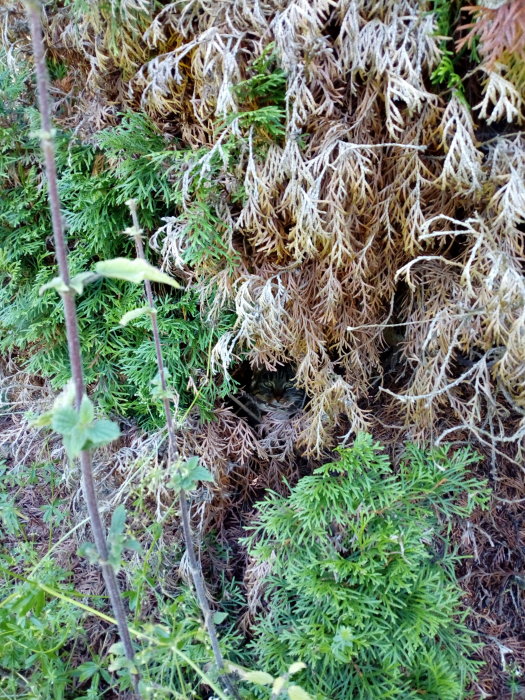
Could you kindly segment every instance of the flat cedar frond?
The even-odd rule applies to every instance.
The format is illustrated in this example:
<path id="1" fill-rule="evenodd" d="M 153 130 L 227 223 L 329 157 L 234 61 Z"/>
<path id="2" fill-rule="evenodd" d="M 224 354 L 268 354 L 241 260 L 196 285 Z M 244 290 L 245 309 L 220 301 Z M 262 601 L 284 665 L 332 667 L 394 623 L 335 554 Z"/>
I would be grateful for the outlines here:
<path id="1" fill-rule="evenodd" d="M 523 254 L 523 239 L 517 228 L 525 217 L 525 188 L 523 184 L 525 173 L 525 165 L 523 157 L 523 149 L 525 145 L 525 139 L 521 136 L 514 138 L 502 138 L 494 141 L 488 155 L 489 176 L 494 188 L 493 194 L 489 203 L 489 209 L 491 216 L 495 216 L 494 222 L 501 233 L 506 235 L 504 248 L 508 253 Z"/>
<path id="2" fill-rule="evenodd" d="M 457 51 L 467 46 L 478 51 L 482 60 L 481 69 L 486 75 L 483 100 L 477 107 L 480 111 L 480 117 L 487 119 L 487 123 L 504 119 L 508 122 L 515 121 L 521 122 L 523 118 L 525 79 L 525 6 L 521 0 L 508 0 L 493 7 L 468 5 L 463 8 L 471 14 L 474 21 L 460 26 L 457 31 L 464 34 L 456 43 Z"/>
<path id="3" fill-rule="evenodd" d="M 472 16 L 474 21 L 459 27 L 457 31 L 469 30 L 467 34 L 457 41 L 457 48 L 461 49 L 465 45 L 472 45 L 475 39 L 479 39 L 479 50 L 484 60 L 485 64 L 489 69 L 498 61 L 505 61 L 505 55 L 516 54 L 523 60 L 525 56 L 525 7 L 521 0 L 508 0 L 495 7 L 464 5 L 463 10 L 468 11 Z"/>
<path id="4" fill-rule="evenodd" d="M 265 280 L 258 276 L 252 275 L 241 280 L 235 298 L 235 306 L 237 318 L 235 342 L 240 342 L 250 347 L 258 346 L 262 351 L 266 350 L 276 357 L 284 353 L 287 337 L 283 332 L 283 327 L 287 328 L 288 314 L 286 310 L 287 292 L 278 274 Z"/>
<path id="5" fill-rule="evenodd" d="M 302 421 L 302 417 L 298 416 L 291 419 L 286 413 L 276 411 L 269 412 L 263 416 L 258 427 L 259 439 L 259 445 L 271 459 L 280 462 L 286 461 L 293 464 L 295 451 Z"/>
<path id="6" fill-rule="evenodd" d="M 482 154 L 476 146 L 476 141 L 471 116 L 466 106 L 456 97 L 452 97 L 443 115 L 442 146 L 446 156 L 439 179 L 443 184 L 444 189 L 453 185 L 458 192 L 467 195 L 479 195 L 483 183 L 484 177 L 482 166 Z"/>
<path id="7" fill-rule="evenodd" d="M 484 83 L 484 93 L 482 101 L 474 108 L 479 111 L 479 118 L 486 120 L 487 124 L 504 120 L 509 123 L 516 122 L 521 124 L 524 117 L 524 101 L 522 89 L 509 80 L 505 67 L 501 64 L 496 64 L 492 70 L 481 69 L 486 76 Z"/>
<path id="8" fill-rule="evenodd" d="M 326 383 L 324 389 L 312 396 L 306 417 L 308 421 L 307 426 L 299 438 L 301 443 L 305 445 L 306 452 L 315 455 L 320 453 L 325 445 L 329 444 L 333 439 L 333 430 L 343 416 L 347 416 L 350 423 L 350 429 L 348 435 L 366 429 L 368 425 L 368 416 L 358 407 L 357 398 L 352 386 L 339 377 L 332 376 Z M 339 442 L 345 437 L 338 434 Z"/>
<path id="9" fill-rule="evenodd" d="M 276 556 L 271 556 L 268 561 L 257 561 L 253 558 L 250 558 L 246 567 L 243 581 L 247 591 L 247 610 L 242 619 L 240 625 L 243 630 L 248 631 L 254 623 L 255 615 L 263 609 L 264 591 L 267 586 L 265 580 L 271 572 L 272 562 Z"/>

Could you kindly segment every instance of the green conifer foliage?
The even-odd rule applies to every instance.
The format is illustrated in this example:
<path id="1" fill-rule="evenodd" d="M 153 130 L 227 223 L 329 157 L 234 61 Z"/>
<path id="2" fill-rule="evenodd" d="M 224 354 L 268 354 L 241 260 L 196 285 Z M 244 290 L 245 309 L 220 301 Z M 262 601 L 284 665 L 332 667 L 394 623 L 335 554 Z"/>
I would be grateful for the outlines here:
<path id="1" fill-rule="evenodd" d="M 40 165 L 38 139 L 30 133 L 36 129 L 34 110 L 21 102 L 27 74 L 13 75 L 7 71 L 0 74 L 1 131 L 0 174 L 3 190 L 0 208 L 0 352 L 15 351 L 28 371 L 51 379 L 56 388 L 64 385 L 69 377 L 65 335 L 60 299 L 51 293 L 39 297 L 38 289 L 55 275 L 55 259 L 45 239 L 51 235 Z M 60 133 L 57 138 L 61 196 L 71 251 L 71 274 L 91 269 L 96 261 L 129 254 L 133 243 L 122 233 L 130 221 L 125 200 L 136 198 L 146 232 L 161 224 L 161 217 L 178 210 L 181 203 L 180 164 L 188 160 L 188 152 L 174 149 L 144 115 L 126 114 L 118 127 L 98 133 L 93 143 L 80 143 L 71 134 Z M 124 327 L 118 325 L 123 314 L 141 304 L 141 291 L 117 281 L 101 281 L 87 287 L 77 302 L 83 352 L 94 360 L 86 367 L 86 379 L 104 412 L 113 411 L 151 425 L 158 423 L 157 407 L 151 405 L 151 384 L 156 374 L 156 362 L 147 319 Z M 158 289 L 162 339 L 171 385 L 179 392 L 183 409 L 195 400 L 203 416 L 209 415 L 216 398 L 230 391 L 231 382 L 211 382 L 205 377 L 211 347 L 233 324 L 233 315 L 226 310 L 212 322 L 206 319 L 196 291 L 190 290 L 166 294 L 165 290 Z M 209 253 L 219 259 L 225 246 L 210 245 L 210 236 L 220 238 L 221 228 L 214 226 L 216 217 L 205 184 L 200 183 L 191 212 L 196 232 L 190 252 L 198 260 Z"/>
<path id="2" fill-rule="evenodd" d="M 288 498 L 273 494 L 259 505 L 260 521 L 248 541 L 256 565 L 267 561 L 272 568 L 266 580 L 266 612 L 257 618 L 253 648 L 261 668 L 280 674 L 294 661 L 303 661 L 308 667 L 297 681 L 318 698 L 382 698 L 432 698 L 436 700 L 459 700 L 476 665 L 469 658 L 475 646 L 460 613 L 461 591 L 454 580 L 453 558 L 440 536 L 452 516 L 467 517 L 476 505 L 485 503 L 484 485 L 465 477 L 466 467 L 477 459 L 467 448 L 448 454 L 446 448 L 425 451 L 410 445 L 397 472 L 393 471 L 388 458 L 368 434 L 360 434 L 352 447 L 338 450 L 340 458 L 317 469 L 313 475 L 301 479 Z"/>

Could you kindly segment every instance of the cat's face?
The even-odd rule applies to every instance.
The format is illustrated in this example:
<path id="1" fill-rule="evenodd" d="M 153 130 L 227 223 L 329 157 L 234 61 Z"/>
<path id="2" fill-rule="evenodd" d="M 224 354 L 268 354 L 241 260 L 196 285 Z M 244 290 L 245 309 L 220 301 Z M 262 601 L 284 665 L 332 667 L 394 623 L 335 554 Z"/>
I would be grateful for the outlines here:
<path id="1" fill-rule="evenodd" d="M 305 399 L 305 393 L 294 385 L 294 374 L 291 367 L 283 367 L 274 372 L 261 371 L 254 375 L 250 388 L 250 393 L 260 412 L 268 413 L 273 412 L 280 413 L 290 416 L 302 409 Z"/>

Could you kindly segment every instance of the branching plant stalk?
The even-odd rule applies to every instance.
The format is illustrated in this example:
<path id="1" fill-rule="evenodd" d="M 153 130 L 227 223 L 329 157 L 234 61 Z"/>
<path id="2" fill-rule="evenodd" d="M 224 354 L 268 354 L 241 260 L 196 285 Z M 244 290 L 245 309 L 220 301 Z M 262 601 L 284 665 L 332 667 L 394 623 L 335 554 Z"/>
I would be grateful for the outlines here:
<path id="1" fill-rule="evenodd" d="M 68 252 L 60 208 L 54 144 L 48 88 L 48 79 L 41 25 L 40 6 L 36 0 L 27 0 L 28 16 L 30 22 L 41 123 L 41 143 L 44 156 L 55 249 L 60 279 L 68 290 L 61 293 L 63 301 L 65 322 L 71 370 L 75 391 L 75 406 L 78 411 L 85 392 L 81 351 L 79 336 L 74 292 L 70 287 L 70 279 L 68 261 Z M 109 555 L 105 532 L 98 506 L 92 464 L 91 452 L 84 450 L 80 454 L 80 459 L 83 493 L 106 587 L 125 653 L 129 661 L 134 662 L 134 651 L 121 594 L 113 566 L 108 561 Z M 136 697 L 141 698 L 138 688 L 139 678 L 135 672 L 132 676 Z"/>
<path id="2" fill-rule="evenodd" d="M 187 499 L 185 490 L 179 489 L 179 505 L 184 539 L 190 571 L 199 605 L 210 640 L 216 664 L 219 672 L 224 672 L 224 660 L 220 649 L 216 627 L 213 618 L 213 614 L 207 598 L 202 568 L 195 549 Z M 145 293 L 151 312 L 152 333 L 154 341 L 166 423 L 168 435 L 168 460 L 171 465 L 179 458 L 175 430 L 167 384 L 154 299 L 150 280 L 144 279 L 144 285 Z M 146 261 L 146 259 L 138 217 L 136 203 L 133 199 L 127 202 L 130 210 L 133 224 L 133 237 L 138 258 Z M 220 677 L 226 688 L 234 697 L 239 697 L 226 673 Z"/>

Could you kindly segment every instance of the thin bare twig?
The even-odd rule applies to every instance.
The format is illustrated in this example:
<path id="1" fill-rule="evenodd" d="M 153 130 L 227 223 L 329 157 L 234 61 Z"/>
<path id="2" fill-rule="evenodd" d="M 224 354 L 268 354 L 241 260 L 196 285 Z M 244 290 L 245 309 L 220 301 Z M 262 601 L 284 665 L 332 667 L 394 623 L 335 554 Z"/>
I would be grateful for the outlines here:
<path id="1" fill-rule="evenodd" d="M 52 128 L 48 86 L 48 80 L 41 24 L 40 7 L 37 0 L 27 0 L 28 16 L 30 22 L 41 123 L 41 143 L 44 156 L 56 257 L 61 280 L 68 289 L 60 294 L 63 300 L 66 331 L 72 377 L 75 390 L 75 404 L 78 411 L 85 392 L 81 351 L 78 328 L 74 291 L 69 287 L 70 281 L 68 262 L 68 252 L 60 207 L 53 132 Z M 126 656 L 130 661 L 134 661 L 134 652 L 124 607 L 114 569 L 109 560 L 109 554 L 104 527 L 98 506 L 90 452 L 84 449 L 80 454 L 80 461 L 83 493 L 99 558 L 103 576 Z M 132 674 L 136 696 L 140 698 L 138 674 Z"/>
<path id="2" fill-rule="evenodd" d="M 213 618 L 213 614 L 207 598 L 202 568 L 197 556 L 194 544 L 186 492 L 180 488 L 179 495 L 179 504 L 183 533 L 190 571 L 198 601 L 211 644 L 216 664 L 219 672 L 224 671 L 224 660 L 220 649 L 216 627 Z M 165 417 L 168 434 L 168 460 L 171 465 L 179 458 L 175 430 L 164 367 L 157 317 L 157 313 L 151 313 L 152 333 L 155 345 L 157 364 L 162 392 Z M 146 260 L 135 200 L 128 200 L 128 204 L 131 214 L 133 225 L 133 238 L 135 242 L 136 252 L 139 259 Z M 156 309 L 150 280 L 144 279 L 144 286 L 146 297 L 151 310 Z M 234 697 L 238 696 L 227 674 L 223 674 L 221 678 L 227 691 Z"/>

